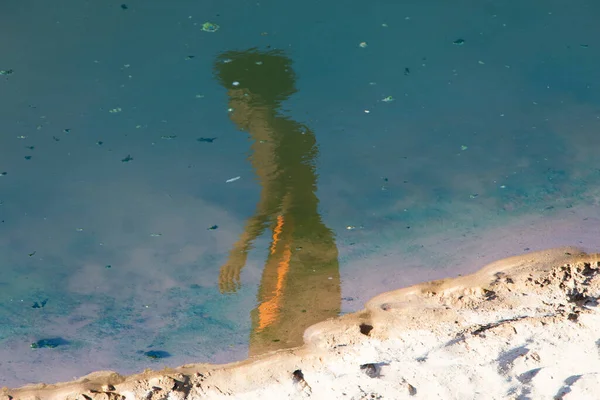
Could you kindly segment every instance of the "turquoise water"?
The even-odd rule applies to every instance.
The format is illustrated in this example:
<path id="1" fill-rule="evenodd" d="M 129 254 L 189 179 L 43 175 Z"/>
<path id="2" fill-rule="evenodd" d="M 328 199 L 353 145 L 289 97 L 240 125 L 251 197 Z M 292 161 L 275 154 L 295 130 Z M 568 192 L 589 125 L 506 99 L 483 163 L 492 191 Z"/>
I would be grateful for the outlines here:
<path id="1" fill-rule="evenodd" d="M 292 268 L 324 264 L 322 278 L 338 283 L 321 291 L 339 299 L 314 315 L 315 306 L 299 305 L 308 320 L 359 309 L 370 295 L 422 280 L 468 272 L 493 259 L 549 246 L 574 244 L 599 249 L 600 147 L 600 2 L 580 1 L 484 2 L 330 2 L 163 2 L 153 1 L 120 3 L 7 1 L 0 16 L 0 55 L 0 255 L 0 386 L 70 379 L 102 368 L 124 373 L 191 362 L 226 362 L 247 357 L 260 324 L 260 305 L 268 303 L 269 259 L 282 260 L 272 248 L 278 225 L 257 232 L 237 281 L 233 277 L 224 291 L 222 269 L 248 228 L 265 192 L 275 205 L 265 218 L 295 222 L 289 240 Z M 219 82 L 215 75 L 230 53 L 274 55 L 292 64 L 295 88 L 277 100 L 252 103 L 243 123 L 228 109 L 240 96 L 231 92 L 247 86 Z M 255 146 L 266 120 L 277 135 L 270 165 Z M 288 293 L 314 284 L 300 275 L 293 275 Z M 273 347 L 299 338 L 286 335 L 267 337 Z M 251 89 L 252 96 L 280 78 L 269 76 Z"/>

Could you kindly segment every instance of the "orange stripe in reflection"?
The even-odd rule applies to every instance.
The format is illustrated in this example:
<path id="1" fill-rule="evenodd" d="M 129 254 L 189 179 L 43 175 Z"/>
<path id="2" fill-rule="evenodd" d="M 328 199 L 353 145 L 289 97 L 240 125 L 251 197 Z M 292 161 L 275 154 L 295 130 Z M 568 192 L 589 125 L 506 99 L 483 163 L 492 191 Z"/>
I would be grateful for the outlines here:
<path id="1" fill-rule="evenodd" d="M 279 263 L 277 271 L 277 282 L 275 291 L 272 298 L 262 303 L 258 306 L 259 322 L 258 331 L 262 330 L 273 323 L 277 319 L 279 312 L 279 305 L 281 298 L 283 285 L 285 277 L 289 270 L 289 264 L 291 257 L 291 251 L 288 243 L 284 249 L 282 260 Z"/>
<path id="2" fill-rule="evenodd" d="M 275 254 L 276 246 L 279 240 L 279 237 L 282 231 L 284 220 L 283 216 L 279 215 L 277 218 L 277 224 L 274 230 L 273 236 L 273 240 L 270 251 L 271 254 Z"/>

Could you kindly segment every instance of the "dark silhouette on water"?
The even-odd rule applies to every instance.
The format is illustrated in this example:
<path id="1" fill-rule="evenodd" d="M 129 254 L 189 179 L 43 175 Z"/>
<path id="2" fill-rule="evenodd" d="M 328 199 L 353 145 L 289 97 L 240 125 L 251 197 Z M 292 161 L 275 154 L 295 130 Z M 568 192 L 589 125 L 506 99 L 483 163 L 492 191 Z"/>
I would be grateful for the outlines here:
<path id="1" fill-rule="evenodd" d="M 258 293 L 258 306 L 251 312 L 252 328 L 249 353 L 255 355 L 273 350 L 301 345 L 303 332 L 309 325 L 340 314 L 341 298 L 338 253 L 333 233 L 322 221 L 318 211 L 316 160 L 318 153 L 315 135 L 308 127 L 279 113 L 281 102 L 296 92 L 295 75 L 291 67 L 291 60 L 280 51 L 262 51 L 251 49 L 244 51 L 233 51 L 220 54 L 215 63 L 215 74 L 219 82 L 228 90 L 230 117 L 239 129 L 248 133 L 252 142 L 249 158 L 261 186 L 261 196 L 254 215 L 248 219 L 244 231 L 234 246 L 225 265 L 221 267 L 219 284 L 222 294 L 236 291 L 240 284 L 240 271 L 244 266 L 253 241 L 268 228 L 272 238 Z"/>

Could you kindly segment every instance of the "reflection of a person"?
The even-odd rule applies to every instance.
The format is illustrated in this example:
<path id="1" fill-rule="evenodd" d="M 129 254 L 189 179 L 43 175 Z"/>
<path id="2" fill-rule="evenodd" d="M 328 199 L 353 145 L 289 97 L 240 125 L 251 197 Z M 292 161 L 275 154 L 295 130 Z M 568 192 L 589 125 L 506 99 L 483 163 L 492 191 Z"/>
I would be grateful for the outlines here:
<path id="1" fill-rule="evenodd" d="M 240 284 L 240 271 L 244 266 L 253 241 L 268 228 L 272 238 L 258 293 L 258 306 L 251 312 L 252 328 L 249 353 L 255 355 L 273 350 L 301 345 L 304 330 L 310 325 L 338 314 L 340 310 L 340 279 L 338 265 L 338 253 L 332 231 L 323 224 L 318 209 L 315 163 L 318 152 L 314 133 L 305 126 L 279 114 L 280 103 L 295 92 L 295 79 L 290 60 L 278 51 L 263 52 L 252 49 L 242 52 L 229 52 L 219 55 L 215 65 L 215 73 L 219 82 L 228 89 L 230 119 L 242 130 L 248 133 L 252 139 L 250 160 L 261 184 L 261 194 L 255 213 L 247 222 L 243 232 L 231 251 L 227 261 L 220 269 L 219 287 L 222 293 L 235 292 Z"/>

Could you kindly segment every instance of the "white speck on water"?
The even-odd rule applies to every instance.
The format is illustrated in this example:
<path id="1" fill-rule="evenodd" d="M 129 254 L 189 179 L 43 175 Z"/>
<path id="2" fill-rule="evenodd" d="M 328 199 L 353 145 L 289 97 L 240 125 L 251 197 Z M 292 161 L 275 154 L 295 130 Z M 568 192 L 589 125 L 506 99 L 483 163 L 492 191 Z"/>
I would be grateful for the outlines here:
<path id="1" fill-rule="evenodd" d="M 241 176 L 238 176 L 231 178 L 225 181 L 226 183 L 230 183 L 238 180 L 242 177 Z"/>

